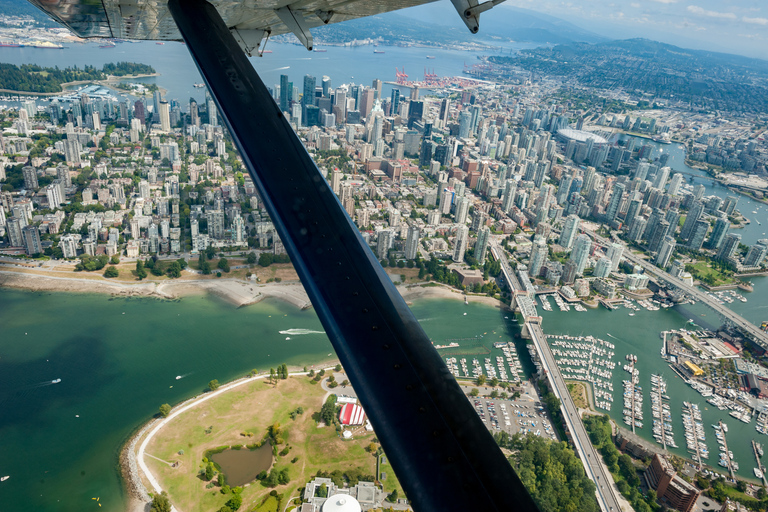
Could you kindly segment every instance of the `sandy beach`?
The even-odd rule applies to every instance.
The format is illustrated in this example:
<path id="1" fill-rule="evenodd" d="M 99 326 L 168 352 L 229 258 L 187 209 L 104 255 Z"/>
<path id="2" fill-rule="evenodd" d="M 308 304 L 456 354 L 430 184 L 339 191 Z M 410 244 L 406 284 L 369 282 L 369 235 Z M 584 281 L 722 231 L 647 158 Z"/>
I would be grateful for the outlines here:
<path id="1" fill-rule="evenodd" d="M 131 283 L 101 279 L 42 275 L 38 273 L 0 270 L 0 286 L 25 290 L 107 294 L 117 297 L 138 297 L 142 296 L 173 300 L 193 295 L 208 294 L 215 295 L 239 307 L 255 304 L 267 298 L 274 298 L 282 300 L 302 309 L 313 307 L 300 281 L 287 281 L 263 284 L 243 279 L 226 278 L 216 279 L 196 279 L 167 280 L 158 282 L 146 281 Z M 464 293 L 447 286 L 434 283 L 427 286 L 420 283 L 397 286 L 398 291 L 409 304 L 416 300 L 434 298 L 464 300 Z M 497 307 L 507 307 L 500 300 L 483 295 L 470 295 L 466 296 L 469 302 L 479 302 Z"/>

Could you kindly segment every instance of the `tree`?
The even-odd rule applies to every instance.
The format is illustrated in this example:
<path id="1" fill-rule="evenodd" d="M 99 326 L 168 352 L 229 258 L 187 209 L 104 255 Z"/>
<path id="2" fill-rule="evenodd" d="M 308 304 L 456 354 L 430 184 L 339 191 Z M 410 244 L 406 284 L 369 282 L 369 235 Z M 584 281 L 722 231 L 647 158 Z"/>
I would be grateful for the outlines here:
<path id="1" fill-rule="evenodd" d="M 108 266 L 104 273 L 104 277 L 109 278 L 114 278 L 119 276 L 119 272 L 117 268 L 113 266 Z"/>
<path id="2" fill-rule="evenodd" d="M 171 512 L 171 504 L 166 493 L 164 492 L 161 494 L 154 495 L 151 505 L 150 512 Z"/>
<path id="3" fill-rule="evenodd" d="M 270 253 L 263 252 L 259 257 L 258 264 L 263 267 L 267 267 L 271 265 L 274 261 L 274 255 Z"/>
<path id="4" fill-rule="evenodd" d="M 479 394 L 479 390 L 476 388 L 474 388 L 470 391 L 469 396 L 473 397 L 477 397 Z"/>
<path id="5" fill-rule="evenodd" d="M 215 380 L 211 380 L 208 384 L 208 388 L 212 391 L 214 391 L 220 387 L 220 385 L 217 379 L 213 379 Z"/>
<path id="6" fill-rule="evenodd" d="M 230 272 L 230 267 L 227 259 L 225 258 L 221 258 L 218 263 L 217 267 L 225 272 Z"/>
<path id="7" fill-rule="evenodd" d="M 112 265 L 116 265 L 119 264 L 119 256 L 116 254 L 111 257 L 110 262 Z"/>
<path id="8" fill-rule="evenodd" d="M 317 490 L 317 496 L 323 498 L 327 497 L 328 493 L 327 485 L 324 482 Z"/>
<path id="9" fill-rule="evenodd" d="M 168 276 L 172 278 L 177 278 L 181 277 L 181 274 L 182 268 L 179 262 L 177 261 L 173 261 L 175 262 L 172 262 L 167 271 Z"/>
<path id="10" fill-rule="evenodd" d="M 250 264 L 254 264 L 257 262 L 257 258 L 255 254 L 255 253 L 252 252 L 248 254 L 247 259 L 247 263 Z"/>
<path id="11" fill-rule="evenodd" d="M 147 277 L 147 273 L 144 267 L 144 263 L 140 260 L 137 260 L 136 265 L 136 274 L 139 280 L 142 280 Z"/>
<path id="12" fill-rule="evenodd" d="M 242 504 L 242 496 L 238 493 L 239 494 L 235 494 L 226 502 L 226 506 L 233 511 L 238 510 Z"/>
<path id="13" fill-rule="evenodd" d="M 373 453 L 377 451 L 377 447 L 375 443 L 371 443 L 366 447 L 366 451 L 370 452 L 368 453 Z"/>
<path id="14" fill-rule="evenodd" d="M 162 404 L 159 408 L 159 412 L 163 417 L 167 417 L 169 414 L 171 410 L 171 406 L 169 404 L 165 403 L 166 404 Z"/>
<path id="15" fill-rule="evenodd" d="M 477 385 L 481 386 L 485 384 L 486 382 L 486 376 L 481 374 L 481 375 L 478 376 L 476 380 Z"/>
<path id="16" fill-rule="evenodd" d="M 215 473 L 215 469 L 213 464 L 212 462 L 208 462 L 205 468 L 205 479 L 208 481 L 212 480 L 213 477 Z"/>

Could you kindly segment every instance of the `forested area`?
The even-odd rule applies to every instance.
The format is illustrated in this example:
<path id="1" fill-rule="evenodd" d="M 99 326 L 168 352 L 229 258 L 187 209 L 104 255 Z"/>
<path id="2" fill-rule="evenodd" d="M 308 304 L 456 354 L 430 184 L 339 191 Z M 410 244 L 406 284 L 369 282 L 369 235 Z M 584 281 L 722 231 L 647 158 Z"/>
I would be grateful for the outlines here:
<path id="1" fill-rule="evenodd" d="M 521 480 L 528 490 L 542 512 L 560 512 L 565 511 L 598 512 L 599 508 L 595 495 L 595 485 L 586 475 L 582 463 L 569 446 L 564 442 L 555 442 L 533 435 L 521 436 L 517 434 L 511 437 L 503 431 L 494 435 L 499 446 L 515 451 L 510 460 Z"/>
<path id="2" fill-rule="evenodd" d="M 17 65 L 0 63 L 0 89 L 4 89 L 23 92 L 53 93 L 62 91 L 61 84 L 76 81 L 84 81 L 101 80 L 107 78 L 106 74 L 121 76 L 133 74 L 147 74 L 154 73 L 154 69 L 150 66 L 143 64 L 123 62 L 105 64 L 102 70 L 88 65 L 82 68 L 75 66 L 61 69 L 57 66 L 52 68 L 29 64 Z"/>

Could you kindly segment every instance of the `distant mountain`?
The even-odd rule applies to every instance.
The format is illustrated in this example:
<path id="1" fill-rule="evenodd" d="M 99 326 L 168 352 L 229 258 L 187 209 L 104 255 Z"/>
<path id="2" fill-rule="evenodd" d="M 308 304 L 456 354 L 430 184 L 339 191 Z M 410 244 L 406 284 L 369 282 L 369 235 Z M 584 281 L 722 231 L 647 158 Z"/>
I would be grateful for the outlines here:
<path id="1" fill-rule="evenodd" d="M 541 75 L 561 78 L 585 86 L 603 89 L 620 88 L 630 92 L 638 91 L 654 97 L 676 102 L 681 101 L 688 103 L 695 109 L 768 112 L 768 61 L 707 51 L 685 49 L 663 43 L 642 39 L 630 39 L 595 44 L 573 43 L 521 51 L 517 56 L 491 57 L 493 63 L 516 66 Z"/>
<path id="2" fill-rule="evenodd" d="M 565 20 L 530 10 L 502 4 L 480 15 L 480 30 L 476 37 L 484 38 L 488 36 L 495 36 L 522 42 L 560 43 L 569 42 L 584 42 L 595 43 L 609 40 L 607 38 L 581 28 Z M 401 16 L 419 20 L 429 20 L 429 24 L 460 28 L 471 37 L 452 4 L 446 0 L 423 5 L 397 12 Z"/>
<path id="3" fill-rule="evenodd" d="M 460 44 L 489 42 L 495 39 L 510 41 L 559 44 L 577 41 L 590 42 L 600 42 L 606 39 L 560 19 L 526 10 L 500 6 L 480 16 L 480 34 L 471 35 L 450 2 L 436 2 L 412 8 L 313 29 L 313 34 L 318 42 L 339 43 L 348 41 L 380 38 L 384 44 L 396 44 L 404 42 L 414 42 L 427 45 L 444 45 L 454 43 Z"/>

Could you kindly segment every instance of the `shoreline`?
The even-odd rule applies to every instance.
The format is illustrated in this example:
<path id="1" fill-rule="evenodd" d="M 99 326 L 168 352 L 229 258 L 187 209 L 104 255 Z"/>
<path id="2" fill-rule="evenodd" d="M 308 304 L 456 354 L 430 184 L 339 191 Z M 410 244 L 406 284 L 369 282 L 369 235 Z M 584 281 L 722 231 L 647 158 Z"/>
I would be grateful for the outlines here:
<path id="1" fill-rule="evenodd" d="M 155 435 L 172 420 L 178 416 L 204 402 L 228 391 L 239 388 L 243 384 L 268 377 L 268 373 L 261 373 L 256 375 L 241 377 L 222 385 L 218 390 L 200 393 L 175 405 L 167 417 L 163 418 L 155 416 L 138 427 L 120 448 L 119 463 L 121 475 L 127 495 L 127 512 L 144 512 L 148 509 L 151 502 L 150 493 L 160 492 L 164 490 L 144 461 L 146 447 Z M 320 362 L 324 370 L 329 371 L 334 369 L 337 360 L 333 360 L 328 363 Z M 307 371 L 300 370 L 289 372 L 289 377 L 309 375 Z M 172 510 L 178 512 L 174 506 Z"/>
<path id="2" fill-rule="evenodd" d="M 184 297 L 211 294 L 239 308 L 258 303 L 268 298 L 280 299 L 300 309 L 306 309 L 313 306 L 299 281 L 259 284 L 239 279 L 178 280 L 174 281 L 128 283 L 89 278 L 62 277 L 0 270 L 0 287 L 37 292 L 97 293 L 113 297 L 145 297 L 166 300 L 178 300 Z M 137 426 L 120 447 L 118 461 L 122 483 L 126 494 L 125 509 L 129 512 L 147 512 L 151 501 L 150 492 L 163 489 L 143 461 L 144 450 L 151 439 L 171 419 L 204 401 L 255 379 L 265 378 L 268 374 L 260 374 L 253 377 L 242 377 L 226 383 L 214 392 L 197 394 L 175 405 L 167 418 L 152 417 Z M 415 300 L 452 299 L 483 303 L 501 309 L 509 309 L 506 304 L 497 299 L 482 295 L 467 295 L 446 285 L 434 283 L 424 287 L 425 282 L 398 286 L 397 289 L 410 307 Z M 326 359 L 313 363 L 313 367 L 333 368 L 339 361 Z M 289 375 L 306 375 L 297 366 Z"/>
<path id="3" fill-rule="evenodd" d="M 39 292 L 95 293 L 119 297 L 145 297 L 166 300 L 178 300 L 185 297 L 207 294 L 213 295 L 237 307 L 244 307 L 258 303 L 268 298 L 280 299 L 300 309 L 307 309 L 313 307 L 301 283 L 297 281 L 263 284 L 235 278 L 150 281 L 140 281 L 129 283 L 92 277 L 88 278 L 49 276 L 33 273 L 0 270 L 0 287 Z M 469 302 L 478 302 L 503 309 L 510 307 L 498 299 L 483 295 L 467 295 L 446 285 L 434 283 L 424 287 L 427 282 L 396 286 L 397 290 L 410 306 L 413 300 L 426 299 L 455 299 L 462 300 L 466 297 Z"/>

